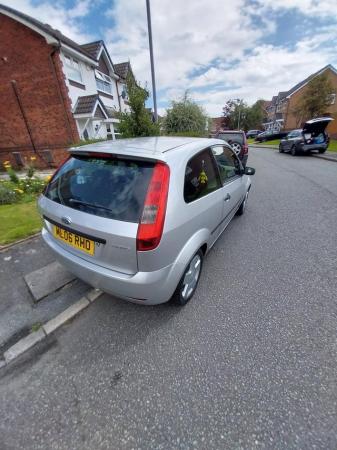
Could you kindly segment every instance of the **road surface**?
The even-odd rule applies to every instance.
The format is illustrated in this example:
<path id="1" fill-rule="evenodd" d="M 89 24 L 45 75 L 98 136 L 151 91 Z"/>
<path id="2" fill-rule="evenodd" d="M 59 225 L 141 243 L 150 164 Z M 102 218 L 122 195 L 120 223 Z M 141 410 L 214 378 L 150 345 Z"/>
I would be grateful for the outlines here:
<path id="1" fill-rule="evenodd" d="M 194 449 L 287 449 L 298 448 L 335 449 L 337 445 L 337 164 L 310 157 L 292 157 L 268 149 L 250 149 L 249 164 L 257 169 L 245 215 L 234 219 L 206 259 L 200 284 L 193 300 L 182 309 L 169 304 L 153 307 L 143 307 L 127 303 L 105 295 L 71 323 L 57 332 L 52 338 L 0 372 L 0 449 Z"/>

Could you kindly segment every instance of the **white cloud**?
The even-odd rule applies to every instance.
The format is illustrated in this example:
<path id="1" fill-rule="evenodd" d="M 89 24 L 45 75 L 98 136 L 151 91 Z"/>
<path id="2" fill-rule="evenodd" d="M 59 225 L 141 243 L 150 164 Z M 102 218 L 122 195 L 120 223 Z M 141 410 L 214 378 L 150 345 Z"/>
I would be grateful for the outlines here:
<path id="1" fill-rule="evenodd" d="M 245 12 L 245 4 L 244 0 L 225 2 L 221 0 L 214 0 L 210 2 L 205 0 L 187 1 L 182 4 L 180 0 L 157 0 L 152 2 L 152 15 L 153 35 L 157 82 L 160 89 L 171 88 L 188 87 L 189 74 L 194 70 L 206 66 L 219 57 L 223 60 L 242 57 L 247 47 L 247 43 L 255 41 L 263 35 L 263 30 L 258 30 L 254 28 L 250 18 Z M 117 0 L 111 14 L 117 26 L 106 34 L 106 40 L 112 56 L 113 60 L 126 60 L 129 56 L 137 76 L 141 81 L 150 80 L 147 28 L 145 2 Z"/>
<path id="2" fill-rule="evenodd" d="M 244 0 L 229 1 L 215 0 L 211 2 L 204 0 L 186 1 L 182 4 L 180 0 L 152 0 L 152 19 L 157 89 L 167 91 L 161 101 L 179 97 L 185 89 L 189 89 L 196 99 L 201 102 L 209 114 L 216 115 L 221 114 L 223 104 L 229 97 L 243 97 L 247 102 L 252 102 L 259 98 L 268 98 L 282 90 L 287 90 L 294 84 L 325 65 L 336 61 L 336 57 L 329 49 L 328 44 L 325 49 L 321 44 L 337 36 L 333 28 L 322 30 L 319 35 L 300 40 L 293 49 L 261 44 L 263 38 L 276 31 L 276 19 L 266 13 L 267 9 L 272 10 L 297 8 L 307 13 L 324 14 L 336 0 L 286 0 L 258 0 L 248 9 Z M 117 26 L 105 36 L 113 59 L 118 61 L 130 58 L 137 78 L 141 81 L 150 81 L 150 71 L 145 3 L 134 0 L 117 0 L 111 13 Z M 257 30 L 247 12 L 259 17 L 263 25 Z"/>
<path id="3" fill-rule="evenodd" d="M 331 16 L 336 14 L 336 0 L 256 0 L 257 4 L 263 9 L 284 10 L 295 9 L 305 15 L 312 16 L 332 17 Z"/>
<path id="4" fill-rule="evenodd" d="M 90 13 L 90 9 L 94 6 L 95 2 L 88 0 L 78 0 L 73 7 L 68 9 L 63 2 L 51 2 L 45 1 L 41 3 L 34 3 L 30 0 L 1 0 L 1 3 L 24 13 L 52 26 L 54 28 L 59 30 L 68 37 L 79 43 L 84 43 L 90 41 L 93 37 L 90 32 L 83 31 L 79 25 L 78 19 L 85 16 Z"/>
<path id="5" fill-rule="evenodd" d="M 329 63 L 336 64 L 337 58 L 332 44 L 337 38 L 337 23 L 336 0 L 253 0 L 249 6 L 246 0 L 155 0 L 151 2 L 157 90 L 162 94 L 158 99 L 160 106 L 182 95 L 185 89 L 189 89 L 194 98 L 202 104 L 211 115 L 219 115 L 226 100 L 232 97 L 241 97 L 250 103 L 259 98 L 269 98 L 280 91 L 288 89 L 297 82 Z M 66 0 L 55 2 L 47 0 L 37 3 L 32 0 L 1 0 L 6 4 L 50 24 L 71 38 L 80 43 L 98 38 L 98 29 L 85 30 L 80 26 L 82 17 L 95 13 L 95 7 L 104 6 L 107 16 L 111 18 L 112 28 L 101 30 L 114 62 L 124 61 L 130 59 L 137 79 L 143 83 L 151 81 L 145 0 L 116 0 L 110 5 L 110 0 L 77 0 L 72 8 L 66 8 Z M 280 13 L 294 9 L 300 12 L 308 18 L 317 17 L 336 21 L 333 25 L 321 27 L 318 33 L 308 29 L 293 48 L 287 48 L 280 45 L 268 45 L 264 43 L 266 38 L 277 31 L 277 20 Z M 258 29 L 254 24 L 253 15 L 261 24 Z"/>

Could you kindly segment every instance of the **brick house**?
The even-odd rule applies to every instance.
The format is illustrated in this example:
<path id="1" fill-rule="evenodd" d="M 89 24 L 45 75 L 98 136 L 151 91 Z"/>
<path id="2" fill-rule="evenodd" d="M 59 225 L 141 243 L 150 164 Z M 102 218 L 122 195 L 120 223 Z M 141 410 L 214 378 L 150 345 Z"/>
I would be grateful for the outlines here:
<path id="1" fill-rule="evenodd" d="M 302 124 L 294 112 L 303 95 L 306 91 L 308 83 L 314 78 L 322 74 L 326 74 L 334 89 L 334 93 L 331 97 L 331 103 L 327 108 L 325 115 L 335 118 L 335 120 L 328 125 L 327 129 L 328 133 L 333 136 L 337 136 L 337 104 L 336 100 L 337 86 L 337 71 L 332 65 L 328 65 L 311 75 L 297 84 L 287 91 L 278 92 L 278 95 L 272 97 L 272 99 L 266 108 L 267 116 L 263 125 L 266 130 L 274 131 L 287 130 L 285 131 L 301 127 Z"/>
<path id="2" fill-rule="evenodd" d="M 221 116 L 220 117 L 216 117 L 211 119 L 211 128 L 210 132 L 211 136 L 215 136 L 218 132 L 227 130 L 229 127 L 229 123 L 228 125 L 229 120 L 227 117 Z"/>
<path id="3" fill-rule="evenodd" d="M 0 164 L 8 159 L 17 167 L 22 166 L 27 158 L 34 155 L 40 167 L 55 166 L 66 156 L 66 148 L 82 139 L 95 138 L 115 139 L 118 132 L 117 111 L 129 111 L 126 87 L 126 78 L 129 73 L 133 76 L 130 63 L 113 64 L 103 41 L 79 45 L 48 25 L 9 7 L 0 5 L 0 68 L 1 72 L 0 97 Z"/>

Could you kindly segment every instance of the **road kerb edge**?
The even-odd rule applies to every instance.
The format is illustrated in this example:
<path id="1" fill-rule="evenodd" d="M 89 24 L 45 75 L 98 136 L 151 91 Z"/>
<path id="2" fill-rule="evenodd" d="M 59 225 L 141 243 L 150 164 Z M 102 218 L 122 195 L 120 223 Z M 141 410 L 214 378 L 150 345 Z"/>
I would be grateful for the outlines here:
<path id="1" fill-rule="evenodd" d="M 42 327 L 47 336 L 51 333 L 71 319 L 81 311 L 89 306 L 90 302 L 84 295 L 82 298 L 61 313 L 43 325 Z"/>
<path id="2" fill-rule="evenodd" d="M 93 289 L 91 290 L 85 294 L 85 297 L 92 303 L 100 297 L 103 293 L 101 290 L 97 289 Z"/>
<path id="3" fill-rule="evenodd" d="M 17 342 L 4 352 L 3 357 L 5 359 L 0 359 L 0 369 L 34 346 L 67 322 L 68 321 L 73 318 L 80 312 L 86 308 L 104 293 L 98 289 L 92 289 L 76 302 L 61 313 L 41 326 L 36 332 L 32 332 Z"/>
<path id="4" fill-rule="evenodd" d="M 4 358 L 7 364 L 11 361 L 19 356 L 35 345 L 46 337 L 44 330 L 41 327 L 37 332 L 33 332 L 21 339 L 4 353 Z"/>

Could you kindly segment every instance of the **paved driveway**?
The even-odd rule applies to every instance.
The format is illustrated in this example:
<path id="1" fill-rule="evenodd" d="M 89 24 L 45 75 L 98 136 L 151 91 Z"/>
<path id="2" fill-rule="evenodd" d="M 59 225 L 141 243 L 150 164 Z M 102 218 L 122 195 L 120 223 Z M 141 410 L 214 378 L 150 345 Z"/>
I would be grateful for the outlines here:
<path id="1" fill-rule="evenodd" d="M 207 258 L 198 291 L 192 302 L 182 309 L 169 305 L 142 307 L 126 303 L 105 295 L 54 337 L 0 373 L 0 448 L 5 449 L 188 449 L 337 448 L 337 164 L 309 157 L 296 158 L 266 149 L 253 149 L 248 162 L 257 169 L 249 204 L 244 216 L 235 218 Z"/>

